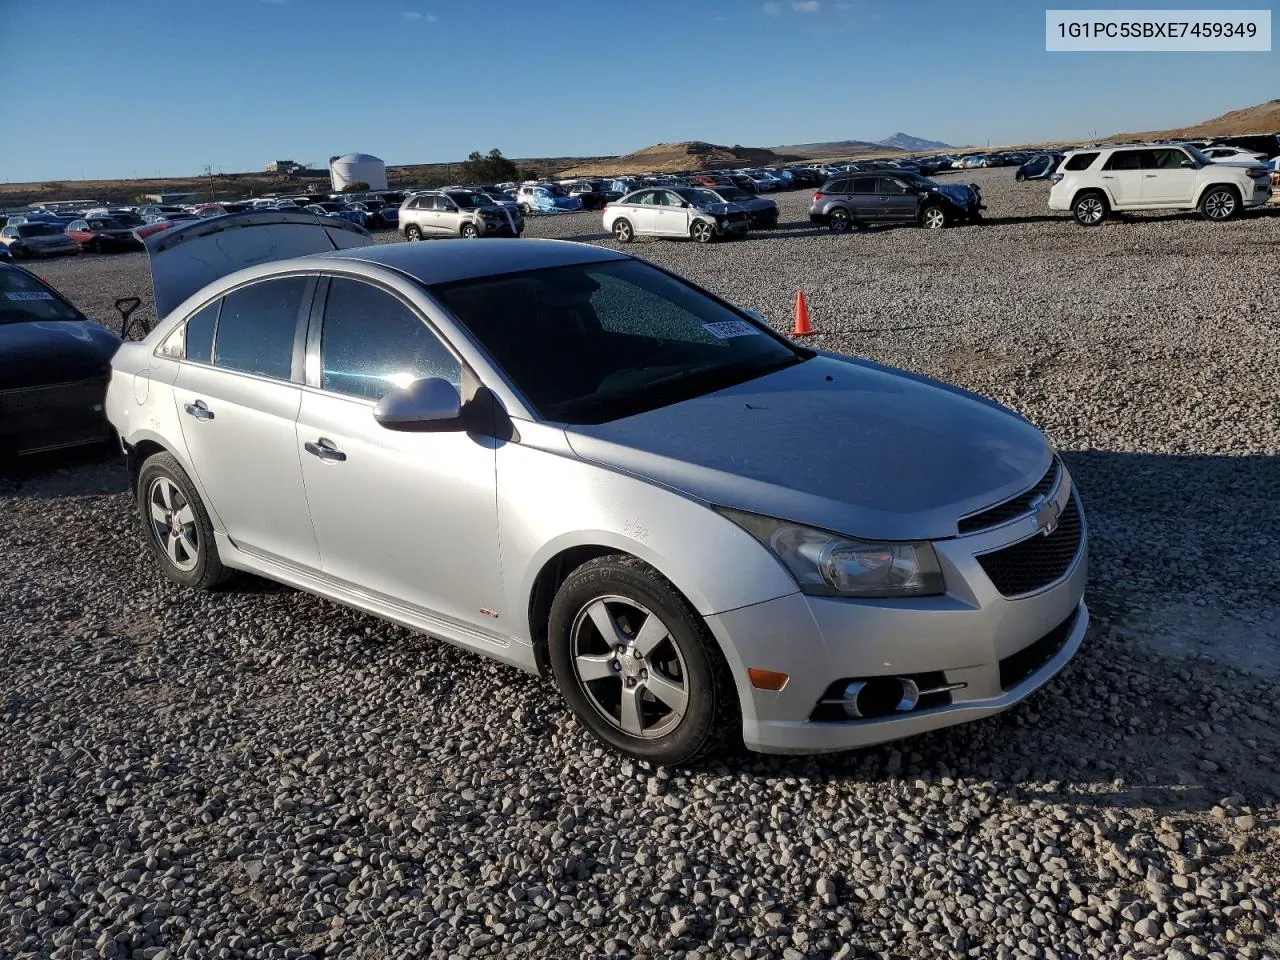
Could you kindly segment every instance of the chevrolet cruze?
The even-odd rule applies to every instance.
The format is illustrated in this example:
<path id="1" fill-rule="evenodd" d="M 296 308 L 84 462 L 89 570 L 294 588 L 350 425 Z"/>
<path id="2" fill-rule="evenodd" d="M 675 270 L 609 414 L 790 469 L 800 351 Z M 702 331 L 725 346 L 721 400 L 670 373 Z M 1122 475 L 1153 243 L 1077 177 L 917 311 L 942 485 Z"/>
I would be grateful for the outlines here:
<path id="1" fill-rule="evenodd" d="M 557 241 L 369 245 L 367 232 L 343 222 L 274 210 L 182 224 L 147 239 L 159 323 L 143 341 L 123 344 L 115 358 L 106 409 L 128 455 L 144 537 L 165 575 L 192 588 L 210 588 L 233 570 L 250 571 L 322 595 L 536 673 L 550 674 L 581 724 L 614 749 L 659 763 L 679 763 L 737 737 L 758 752 L 845 750 L 995 714 L 1042 686 L 1074 655 L 1085 633 L 1086 525 L 1071 477 L 1042 435 L 1029 422 L 988 400 L 924 377 L 795 345 L 755 318 L 666 270 L 601 247 Z"/>

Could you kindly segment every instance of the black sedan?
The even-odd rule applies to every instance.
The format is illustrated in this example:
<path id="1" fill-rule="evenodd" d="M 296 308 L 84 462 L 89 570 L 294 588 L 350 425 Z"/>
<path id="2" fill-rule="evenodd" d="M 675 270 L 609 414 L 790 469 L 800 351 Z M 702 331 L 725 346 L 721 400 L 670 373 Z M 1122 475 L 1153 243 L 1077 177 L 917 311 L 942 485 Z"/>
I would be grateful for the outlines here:
<path id="1" fill-rule="evenodd" d="M 81 248 L 96 253 L 103 253 L 115 250 L 136 250 L 142 248 L 142 244 L 133 233 L 134 227 L 142 225 L 143 221 L 139 220 L 137 224 L 126 224 L 122 219 L 103 217 L 92 217 L 71 222 L 65 229 L 65 234 L 80 244 Z"/>
<path id="2" fill-rule="evenodd" d="M 112 435 L 102 409 L 112 358 L 121 341 L 115 334 L 89 319 L 35 275 L 14 265 L 0 263 L 0 458 L 104 442 Z"/>
<path id="3" fill-rule="evenodd" d="M 751 229 L 771 229 L 777 226 L 779 219 L 779 210 L 775 201 L 756 195 L 736 186 L 715 185 L 701 188 L 718 196 L 723 202 L 736 204 L 747 210 Z"/>

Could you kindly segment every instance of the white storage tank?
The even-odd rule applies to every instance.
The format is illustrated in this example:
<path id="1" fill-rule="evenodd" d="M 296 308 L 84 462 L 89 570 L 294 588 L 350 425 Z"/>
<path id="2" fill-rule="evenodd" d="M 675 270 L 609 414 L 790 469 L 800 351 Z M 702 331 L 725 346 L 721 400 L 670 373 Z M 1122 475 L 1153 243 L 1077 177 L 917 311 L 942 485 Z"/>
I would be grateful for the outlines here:
<path id="1" fill-rule="evenodd" d="M 354 153 L 331 158 L 329 164 L 333 192 L 340 192 L 349 185 L 355 183 L 366 183 L 369 190 L 387 190 L 388 186 L 385 162 L 378 158 L 367 154 Z"/>

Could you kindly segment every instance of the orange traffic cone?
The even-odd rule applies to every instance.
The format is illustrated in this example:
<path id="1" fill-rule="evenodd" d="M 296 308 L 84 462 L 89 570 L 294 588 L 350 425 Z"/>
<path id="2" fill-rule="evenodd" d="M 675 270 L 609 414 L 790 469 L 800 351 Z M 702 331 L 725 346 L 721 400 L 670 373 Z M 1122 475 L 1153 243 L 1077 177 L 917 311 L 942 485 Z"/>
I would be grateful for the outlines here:
<path id="1" fill-rule="evenodd" d="M 810 335 L 816 332 L 810 324 L 809 314 L 804 292 L 798 290 L 795 301 L 795 316 L 793 336 L 801 336 Z"/>

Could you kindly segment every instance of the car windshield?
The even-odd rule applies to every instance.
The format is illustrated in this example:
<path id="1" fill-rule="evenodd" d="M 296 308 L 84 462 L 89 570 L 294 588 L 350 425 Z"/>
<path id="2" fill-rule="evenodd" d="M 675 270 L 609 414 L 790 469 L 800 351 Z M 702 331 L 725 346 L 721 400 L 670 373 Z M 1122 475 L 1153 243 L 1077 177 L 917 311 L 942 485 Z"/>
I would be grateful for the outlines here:
<path id="1" fill-rule="evenodd" d="M 1212 160 L 1199 150 L 1198 148 L 1188 144 L 1182 144 L 1182 148 L 1196 160 L 1196 162 L 1202 166 L 1212 163 Z"/>
<path id="2" fill-rule="evenodd" d="M 563 197 L 568 196 L 567 192 L 561 187 L 557 185 L 550 185 L 543 187 L 547 192 L 553 196 Z"/>
<path id="3" fill-rule="evenodd" d="M 542 418 L 573 424 L 603 423 L 712 392 L 810 358 L 811 354 L 793 348 L 767 329 L 687 284 L 645 263 L 626 260 L 582 264 L 459 282 L 430 288 L 432 292 L 474 337 Z"/>
<path id="4" fill-rule="evenodd" d="M 724 202 L 716 194 L 709 190 L 703 189 L 689 189 L 679 191 L 680 195 L 692 202 L 696 204 L 718 204 Z"/>
<path id="5" fill-rule="evenodd" d="M 88 221 L 90 230 L 119 230 L 128 229 L 130 225 L 126 224 L 119 219 L 111 218 L 102 218 Z"/>
<path id="6" fill-rule="evenodd" d="M 913 185 L 931 190 L 937 186 L 936 182 L 927 177 L 908 170 L 898 170 L 894 172 L 895 176 Z"/>
<path id="7" fill-rule="evenodd" d="M 22 238 L 57 235 L 64 233 L 63 226 L 44 222 L 28 222 L 17 226 L 18 235 Z"/>
<path id="8" fill-rule="evenodd" d="M 70 321 L 83 319 L 77 311 L 55 294 L 35 277 L 21 270 L 0 267 L 0 324 L 46 321 Z"/>
<path id="9" fill-rule="evenodd" d="M 470 209 L 495 206 L 493 202 L 484 194 L 477 192 L 451 192 L 446 195 L 455 202 L 461 209 Z"/>

